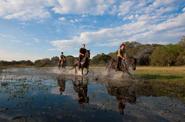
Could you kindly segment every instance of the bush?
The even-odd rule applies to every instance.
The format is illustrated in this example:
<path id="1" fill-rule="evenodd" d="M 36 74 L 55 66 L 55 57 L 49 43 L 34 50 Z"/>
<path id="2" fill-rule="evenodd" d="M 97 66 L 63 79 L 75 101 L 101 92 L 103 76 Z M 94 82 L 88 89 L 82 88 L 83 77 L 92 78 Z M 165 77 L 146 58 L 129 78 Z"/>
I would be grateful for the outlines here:
<path id="1" fill-rule="evenodd" d="M 174 45 L 170 44 L 171 45 L 161 46 L 156 48 L 153 52 L 150 59 L 151 59 L 151 65 L 158 66 L 171 66 L 176 64 L 176 60 L 180 53 L 183 49 L 178 45 Z"/>

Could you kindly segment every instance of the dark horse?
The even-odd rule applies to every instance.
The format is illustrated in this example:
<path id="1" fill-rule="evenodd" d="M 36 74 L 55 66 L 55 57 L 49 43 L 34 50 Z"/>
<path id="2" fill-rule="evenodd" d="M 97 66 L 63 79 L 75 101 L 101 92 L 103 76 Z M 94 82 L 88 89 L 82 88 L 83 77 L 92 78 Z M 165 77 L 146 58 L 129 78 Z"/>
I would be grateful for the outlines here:
<path id="1" fill-rule="evenodd" d="M 60 59 L 58 65 L 59 70 L 61 67 L 64 68 L 66 67 L 66 60 L 62 59 Z"/>
<path id="2" fill-rule="evenodd" d="M 130 66 L 132 69 L 132 70 L 136 70 L 136 66 L 137 62 L 136 58 L 131 57 L 129 58 L 128 58 L 124 61 L 122 61 L 120 68 L 122 72 L 125 72 L 129 74 L 130 75 L 131 75 L 129 71 Z M 108 69 L 109 72 L 111 69 L 117 70 L 117 59 L 112 58 L 108 64 L 106 68 Z"/>
<path id="3" fill-rule="evenodd" d="M 86 76 L 88 74 L 89 70 L 90 56 L 90 50 L 87 50 L 84 57 L 80 63 L 79 60 L 75 60 L 73 68 L 74 66 L 75 70 L 75 75 L 77 72 L 77 68 L 80 67 L 82 74 L 83 75 L 84 68 L 88 69 L 87 70 Z"/>

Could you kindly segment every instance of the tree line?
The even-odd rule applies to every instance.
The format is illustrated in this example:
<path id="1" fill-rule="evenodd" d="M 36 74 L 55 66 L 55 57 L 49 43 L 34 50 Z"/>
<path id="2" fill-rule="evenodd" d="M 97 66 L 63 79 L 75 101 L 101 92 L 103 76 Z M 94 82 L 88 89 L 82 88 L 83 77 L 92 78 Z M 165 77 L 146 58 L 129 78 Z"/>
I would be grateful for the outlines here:
<path id="1" fill-rule="evenodd" d="M 150 66 L 148 65 L 155 66 L 178 66 L 185 65 L 185 36 L 183 36 L 181 40 L 176 44 L 169 44 L 165 45 L 157 44 L 143 44 L 136 42 L 126 42 L 127 52 L 128 57 L 133 57 L 137 59 L 137 64 L 139 65 Z M 58 56 L 54 56 L 56 57 L 40 59 L 33 62 L 29 60 L 27 61 L 9 61 L 11 62 L 5 61 L 0 61 L 0 67 L 2 66 L 6 67 L 7 66 L 33 66 L 40 67 L 53 66 L 57 66 L 59 61 L 59 57 Z M 91 65 L 98 66 L 103 66 L 107 64 L 111 58 L 116 58 L 116 53 L 118 52 L 111 52 L 108 54 L 103 54 L 105 53 L 98 54 L 91 59 Z M 79 59 L 76 57 L 70 56 L 66 56 L 67 61 L 67 65 L 69 66 L 73 65 L 75 59 Z"/>

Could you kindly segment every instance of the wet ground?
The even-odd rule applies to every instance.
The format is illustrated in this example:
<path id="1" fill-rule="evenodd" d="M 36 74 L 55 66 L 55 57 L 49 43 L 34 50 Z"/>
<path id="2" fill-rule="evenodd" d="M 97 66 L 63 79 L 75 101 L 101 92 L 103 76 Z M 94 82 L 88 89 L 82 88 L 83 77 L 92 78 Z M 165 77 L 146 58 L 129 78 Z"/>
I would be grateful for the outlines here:
<path id="1" fill-rule="evenodd" d="M 36 69 L 34 68 L 24 68 L 20 69 L 6 69 L 0 71 L 0 122 L 65 122 L 69 121 L 73 122 L 101 122 L 105 121 L 110 122 L 144 122 L 142 121 L 149 122 L 185 122 L 185 102 L 177 96 L 172 96 L 167 93 L 163 94 L 158 93 L 158 89 L 154 87 L 150 83 L 146 82 L 129 80 L 120 81 L 107 79 L 103 80 L 99 80 L 88 77 L 80 77 L 62 75 L 57 73 L 49 72 L 53 70 L 49 68 Z M 174 89 L 167 88 L 173 92 Z"/>

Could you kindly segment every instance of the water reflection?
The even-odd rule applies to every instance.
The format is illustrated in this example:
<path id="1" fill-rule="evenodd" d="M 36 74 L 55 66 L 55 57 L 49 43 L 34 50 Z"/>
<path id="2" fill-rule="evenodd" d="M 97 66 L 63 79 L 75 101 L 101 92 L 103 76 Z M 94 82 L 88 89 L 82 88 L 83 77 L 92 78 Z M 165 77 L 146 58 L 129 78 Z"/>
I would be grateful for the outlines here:
<path id="1" fill-rule="evenodd" d="M 89 103 L 89 98 L 87 92 L 88 94 L 88 78 L 80 77 L 75 77 L 75 80 L 73 82 L 73 86 L 74 90 L 78 95 L 78 103 L 80 104 Z"/>
<path id="2" fill-rule="evenodd" d="M 59 91 L 61 95 L 62 95 L 65 90 L 65 81 L 66 83 L 65 79 L 66 80 L 64 76 L 59 76 L 57 79 L 59 87 Z"/>
<path id="3" fill-rule="evenodd" d="M 116 86 L 112 83 L 109 82 L 107 86 L 107 90 L 109 94 L 110 95 L 115 96 L 117 101 L 118 111 L 121 113 L 119 114 L 124 114 L 124 110 L 126 105 L 126 103 L 130 103 L 132 104 L 136 103 L 136 93 L 135 89 L 132 89 L 133 86 L 131 85 L 127 86 L 129 85 L 122 86 L 124 85 L 120 86 L 116 85 Z"/>
<path id="4" fill-rule="evenodd" d="M 185 120 L 184 118 L 185 108 L 184 104 L 175 97 L 171 98 L 171 93 L 167 91 L 171 91 L 176 94 L 176 93 L 185 87 L 183 86 L 178 86 L 179 90 L 176 89 L 178 87 L 170 86 L 169 84 L 165 84 L 146 82 L 138 81 L 140 82 L 124 81 L 112 81 L 108 80 L 102 81 L 94 80 L 90 78 L 84 77 L 67 76 L 50 74 L 27 74 L 21 75 L 21 73 L 18 75 L 12 72 L 15 77 L 9 78 L 8 72 L 6 76 L 9 80 L 4 79 L 4 83 L 7 85 L 0 84 L 0 122 L 1 122 L 1 117 L 16 118 L 23 117 L 36 120 L 33 122 L 40 121 L 42 122 L 61 121 L 123 121 L 121 120 L 128 121 L 164 121 L 168 120 L 172 121 Z M 166 91 L 168 92 L 161 92 L 161 89 Z M 183 93 L 179 95 L 184 95 L 184 91 Z"/>
<path id="5" fill-rule="evenodd" d="M 111 82 L 107 82 L 106 87 L 107 93 L 112 96 L 116 98 L 117 104 L 117 109 L 120 113 L 124 115 L 124 110 L 127 103 L 134 104 L 136 103 L 136 91 L 135 87 L 133 88 L 134 85 L 129 84 L 123 85 L 125 84 L 115 84 L 114 82 L 110 81 Z M 89 103 L 88 89 L 89 83 L 89 79 L 84 77 L 78 77 L 76 76 L 72 79 L 69 78 L 69 79 L 62 75 L 57 78 L 59 89 L 60 94 L 62 95 L 66 88 L 66 82 L 71 80 L 73 85 L 73 90 L 74 88 L 75 93 L 77 93 L 77 100 L 80 105 L 82 105 L 88 103 Z M 96 90 L 95 88 L 94 90 Z M 102 97 L 101 99 L 103 99 Z"/>

